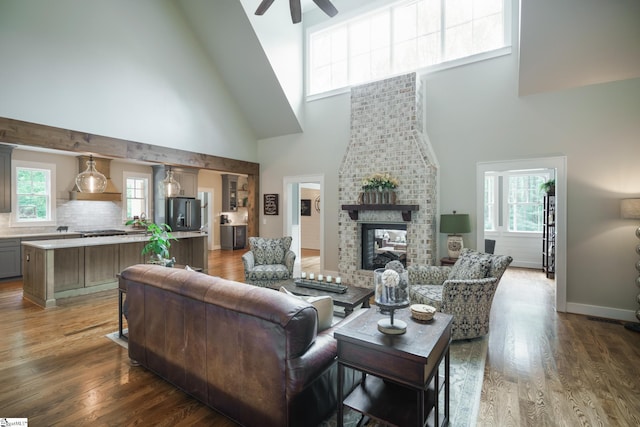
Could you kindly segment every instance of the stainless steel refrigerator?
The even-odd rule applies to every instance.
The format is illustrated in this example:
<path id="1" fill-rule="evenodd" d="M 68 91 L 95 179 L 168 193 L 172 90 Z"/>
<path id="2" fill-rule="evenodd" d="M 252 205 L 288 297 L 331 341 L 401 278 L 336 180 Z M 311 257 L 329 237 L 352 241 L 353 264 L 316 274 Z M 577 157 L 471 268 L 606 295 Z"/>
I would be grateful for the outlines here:
<path id="1" fill-rule="evenodd" d="M 201 225 L 201 202 L 199 199 L 183 197 L 167 198 L 166 221 L 173 231 L 195 231 L 200 229 Z"/>

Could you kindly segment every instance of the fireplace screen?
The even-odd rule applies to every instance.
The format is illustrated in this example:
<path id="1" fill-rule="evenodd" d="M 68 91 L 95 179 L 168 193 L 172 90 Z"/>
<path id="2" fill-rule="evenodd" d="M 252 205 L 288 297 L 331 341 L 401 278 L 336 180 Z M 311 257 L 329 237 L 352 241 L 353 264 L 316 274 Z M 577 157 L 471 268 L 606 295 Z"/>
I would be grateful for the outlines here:
<path id="1" fill-rule="evenodd" d="M 361 268 L 365 270 L 374 270 L 378 268 L 384 268 L 387 263 L 394 260 L 399 260 L 406 268 L 406 250 L 407 246 L 406 235 L 406 224 L 397 224 L 365 223 L 361 225 L 362 263 Z"/>

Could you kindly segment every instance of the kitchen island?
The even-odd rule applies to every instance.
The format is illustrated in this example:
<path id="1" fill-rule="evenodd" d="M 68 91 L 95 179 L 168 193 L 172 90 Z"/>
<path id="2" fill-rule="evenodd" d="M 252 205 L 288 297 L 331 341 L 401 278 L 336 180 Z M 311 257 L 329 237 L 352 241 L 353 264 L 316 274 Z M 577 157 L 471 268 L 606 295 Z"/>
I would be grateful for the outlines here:
<path id="1" fill-rule="evenodd" d="M 23 296 L 27 299 L 45 308 L 56 306 L 57 299 L 89 294 L 117 288 L 118 282 L 117 275 L 126 267 L 148 261 L 148 256 L 141 253 L 150 236 L 139 234 L 118 236 L 27 241 L 22 241 Z M 170 256 L 176 258 L 176 263 L 201 268 L 206 273 L 208 268 L 207 235 L 199 232 L 171 232 L 178 241 L 171 241 Z"/>

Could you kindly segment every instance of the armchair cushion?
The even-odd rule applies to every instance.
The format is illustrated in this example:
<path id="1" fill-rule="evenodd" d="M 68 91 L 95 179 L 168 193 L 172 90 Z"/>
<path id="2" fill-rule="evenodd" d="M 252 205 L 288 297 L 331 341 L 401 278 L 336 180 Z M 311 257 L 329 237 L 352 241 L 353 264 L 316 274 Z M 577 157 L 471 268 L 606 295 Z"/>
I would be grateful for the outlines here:
<path id="1" fill-rule="evenodd" d="M 260 265 L 285 264 L 285 256 L 291 245 L 292 237 L 288 236 L 287 237 L 275 238 L 249 237 L 249 241 L 250 249 L 253 253 L 255 265 Z"/>

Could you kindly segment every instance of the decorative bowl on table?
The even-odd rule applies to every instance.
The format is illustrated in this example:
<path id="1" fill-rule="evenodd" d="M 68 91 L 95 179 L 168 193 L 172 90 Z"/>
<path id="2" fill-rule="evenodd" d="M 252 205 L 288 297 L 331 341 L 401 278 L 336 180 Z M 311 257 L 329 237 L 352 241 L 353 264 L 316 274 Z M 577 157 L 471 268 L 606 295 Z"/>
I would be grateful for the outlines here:
<path id="1" fill-rule="evenodd" d="M 435 307 L 423 304 L 412 304 L 410 308 L 412 318 L 421 321 L 428 321 L 432 320 L 434 316 L 436 311 Z"/>

